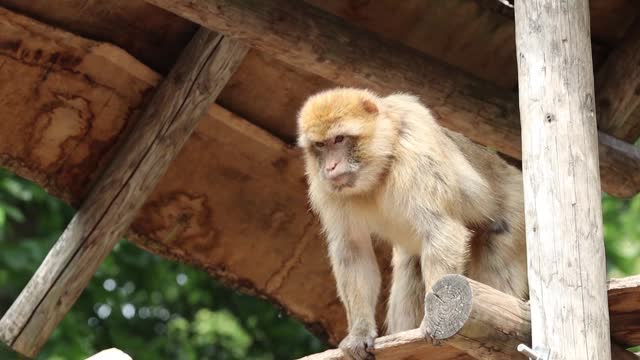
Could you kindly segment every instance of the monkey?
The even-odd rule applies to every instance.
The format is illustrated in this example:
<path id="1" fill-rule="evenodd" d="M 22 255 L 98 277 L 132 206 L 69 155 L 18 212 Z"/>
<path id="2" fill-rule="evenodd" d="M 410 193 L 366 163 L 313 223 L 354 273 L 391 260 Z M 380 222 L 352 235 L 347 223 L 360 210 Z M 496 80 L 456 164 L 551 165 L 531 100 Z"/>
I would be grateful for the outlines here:
<path id="1" fill-rule="evenodd" d="M 365 89 L 343 87 L 324 90 L 309 97 L 299 110 L 297 118 L 297 143 L 303 154 L 310 206 L 320 219 L 338 295 L 346 310 L 349 334 L 337 345 L 351 359 L 372 359 L 374 340 L 379 335 L 374 315 L 381 285 L 381 276 L 373 249 L 372 238 L 382 238 L 392 246 L 392 277 L 385 324 L 387 334 L 419 328 L 427 341 L 434 341 L 424 319 L 426 291 L 445 274 L 462 274 L 518 298 L 526 299 L 528 295 L 522 176 L 520 170 L 506 163 L 497 153 L 439 125 L 432 112 L 416 96 L 405 93 L 394 93 L 384 97 Z"/>

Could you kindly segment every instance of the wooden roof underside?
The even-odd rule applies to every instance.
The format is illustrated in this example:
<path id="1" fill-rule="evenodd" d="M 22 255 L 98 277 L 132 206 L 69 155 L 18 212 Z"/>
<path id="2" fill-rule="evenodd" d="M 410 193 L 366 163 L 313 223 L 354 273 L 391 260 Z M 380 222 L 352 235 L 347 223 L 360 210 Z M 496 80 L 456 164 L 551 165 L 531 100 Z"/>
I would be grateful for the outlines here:
<path id="1" fill-rule="evenodd" d="M 414 0 L 398 2 L 393 0 L 363 1 L 358 0 L 308 0 L 311 4 L 346 19 L 356 25 L 386 37 L 403 43 L 501 87 L 517 90 L 517 75 L 512 10 L 494 0 Z M 103 1 L 67 0 L 54 7 L 46 0 L 0 0 L 0 5 L 88 38 L 115 44 L 161 74 L 166 73 L 197 28 L 195 24 L 147 4 L 141 0 L 109 0 Z M 293 141 L 295 134 L 295 114 L 302 100 L 312 92 L 333 85 L 328 81 L 299 69 L 294 69 L 254 49 L 218 101 L 229 110 L 245 118 L 288 142 Z M 611 49 L 615 47 L 637 16 L 640 6 L 634 0 L 592 0 L 592 36 L 594 40 L 594 60 L 596 68 L 603 63 Z M 635 140 L 640 134 L 637 129 L 631 137 Z"/>
<path id="2" fill-rule="evenodd" d="M 218 278 L 279 303 L 333 343 L 344 335 L 345 321 L 343 310 L 336 296 L 317 221 L 308 211 L 301 160 L 297 151 L 289 145 L 295 138 L 295 114 L 304 99 L 313 92 L 335 85 L 328 80 L 282 63 L 259 50 L 251 50 L 239 69 L 196 130 L 132 226 L 129 237 L 139 245 L 161 255 L 199 265 Z M 0 5 L 25 17 L 0 9 L 0 143 L 0 165 L 38 182 L 51 192 L 76 205 L 82 200 L 92 181 L 108 160 L 116 141 L 134 120 L 146 97 L 168 71 L 198 26 L 139 0 L 60 0 L 53 7 L 49 0 L 0 0 Z M 503 89 L 515 91 L 517 85 L 513 19 L 509 9 L 490 0 L 384 0 L 372 1 L 312 0 L 308 2 L 389 39 L 399 41 Z M 640 13 L 640 3 L 634 0 L 592 0 L 592 26 L 595 66 L 602 65 Z M 640 136 L 640 111 L 636 109 L 629 132 L 618 136 L 632 142 Z M 618 341 L 627 344 L 640 344 L 637 333 L 619 335 Z M 380 248 L 378 253 L 388 276 L 388 249 Z M 257 253 L 263 266 L 255 267 Z"/>

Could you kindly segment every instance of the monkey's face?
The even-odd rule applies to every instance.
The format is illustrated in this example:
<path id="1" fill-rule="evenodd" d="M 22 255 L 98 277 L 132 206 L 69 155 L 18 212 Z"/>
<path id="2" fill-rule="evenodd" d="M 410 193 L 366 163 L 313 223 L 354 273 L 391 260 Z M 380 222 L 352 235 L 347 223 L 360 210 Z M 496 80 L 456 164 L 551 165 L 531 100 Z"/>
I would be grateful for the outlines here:
<path id="1" fill-rule="evenodd" d="M 356 140 L 354 137 L 345 135 L 337 135 L 323 141 L 316 141 L 311 144 L 310 149 L 317 162 L 320 177 L 335 191 L 341 191 L 350 188 L 354 188 L 356 184 L 361 163 L 356 157 Z"/>
<path id="2" fill-rule="evenodd" d="M 300 111 L 298 118 L 299 132 L 298 144 L 304 149 L 307 172 L 310 182 L 330 192 L 346 195 L 367 192 L 377 185 L 388 165 L 393 139 L 388 134 L 391 125 L 380 109 L 381 99 L 372 93 L 359 89 L 340 88 L 323 92 L 310 97 Z"/>

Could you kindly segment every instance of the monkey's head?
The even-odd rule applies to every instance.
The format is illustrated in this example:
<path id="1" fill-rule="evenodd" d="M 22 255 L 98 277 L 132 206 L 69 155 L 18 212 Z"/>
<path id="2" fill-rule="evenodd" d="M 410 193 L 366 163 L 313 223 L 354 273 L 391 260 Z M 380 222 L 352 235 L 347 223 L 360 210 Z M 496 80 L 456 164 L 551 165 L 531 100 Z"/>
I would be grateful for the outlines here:
<path id="1" fill-rule="evenodd" d="M 393 146 L 393 123 L 384 113 L 383 99 L 367 90 L 348 88 L 338 88 L 319 93 L 310 97 L 303 106 L 298 115 L 298 145 L 304 150 L 307 175 L 311 183 L 324 187 L 328 191 L 345 195 L 363 193 L 371 190 L 380 182 L 390 162 Z"/>

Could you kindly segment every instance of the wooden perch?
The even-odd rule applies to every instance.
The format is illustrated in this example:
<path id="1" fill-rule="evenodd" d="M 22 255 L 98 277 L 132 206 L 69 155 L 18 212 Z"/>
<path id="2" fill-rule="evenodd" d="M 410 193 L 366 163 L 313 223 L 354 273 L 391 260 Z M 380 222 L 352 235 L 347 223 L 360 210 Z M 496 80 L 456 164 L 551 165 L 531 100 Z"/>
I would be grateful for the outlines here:
<path id="1" fill-rule="evenodd" d="M 98 266 L 128 229 L 137 213 L 189 136 L 199 120 L 206 112 L 244 57 L 247 48 L 229 39 L 205 30 L 201 29 L 186 48 L 172 71 L 157 89 L 150 103 L 134 128 L 119 149 L 115 158 L 96 184 L 67 228 L 18 298 L 0 321 L 0 339 L 18 352 L 27 356 L 34 356 L 86 286 Z"/>
<path id="2" fill-rule="evenodd" d="M 522 356 L 517 350 L 517 346 L 522 343 L 530 344 L 530 336 L 531 326 L 529 318 L 529 307 L 522 301 L 485 285 L 459 275 L 449 275 L 441 279 L 433 286 L 432 291 L 426 296 L 426 320 L 433 332 L 434 339 L 447 340 L 448 344 L 463 350 L 478 359 L 514 359 Z"/>
<path id="3" fill-rule="evenodd" d="M 412 49 L 388 42 L 356 28 L 303 2 L 292 0 L 251 1 L 209 0 L 146 0 L 152 3 L 211 29 L 221 32 L 228 36 L 246 41 L 254 47 L 284 62 L 342 84 L 361 86 L 384 92 L 407 91 L 420 95 L 422 100 L 435 111 L 443 125 L 460 132 L 478 142 L 497 149 L 513 157 L 521 158 L 521 146 L 517 96 L 511 92 L 498 88 L 430 58 L 424 54 Z M 606 144 L 601 144 L 602 150 L 600 161 L 603 186 L 608 193 L 621 197 L 634 196 L 640 189 L 640 158 L 629 143 L 624 148 L 611 148 Z"/>
<path id="4" fill-rule="evenodd" d="M 418 328 L 413 330 L 398 333 L 378 338 L 375 341 L 375 360 L 382 360 L 418 359 L 441 360 L 471 360 L 474 358 L 467 355 L 462 351 L 450 346 L 434 346 L 427 343 Z M 339 349 L 332 349 L 324 352 L 315 354 L 300 358 L 300 360 L 347 360 Z"/>
<path id="5" fill-rule="evenodd" d="M 375 343 L 376 360 L 387 359 L 391 360 L 410 359 L 418 356 L 433 359 L 467 359 L 457 350 L 467 354 L 469 359 L 517 359 L 526 357 L 517 351 L 518 344 L 531 344 L 530 309 L 527 303 L 480 283 L 460 275 L 447 275 L 435 283 L 426 299 L 427 319 L 435 338 L 442 341 L 442 346 L 435 347 L 427 344 L 418 329 L 378 338 Z M 640 314 L 640 276 L 626 278 L 611 280 L 609 284 L 609 299 L 612 304 L 627 304 L 625 310 L 611 308 L 612 330 L 613 335 L 629 323 L 615 321 L 620 310 L 630 318 L 634 315 L 636 320 Z M 618 360 L 634 359 L 639 360 L 638 356 L 626 350 L 620 345 L 631 346 L 629 337 L 620 337 L 621 342 L 612 344 L 613 359 Z M 343 359 L 341 351 L 334 349 L 302 358 L 306 360 L 326 360 Z"/>
<path id="6" fill-rule="evenodd" d="M 633 143 L 640 135 L 640 123 L 631 115 L 640 103 L 640 53 L 640 20 L 637 20 L 628 30 L 620 44 L 614 49 L 598 72 L 596 79 L 596 106 L 599 129 L 620 139 Z"/>

